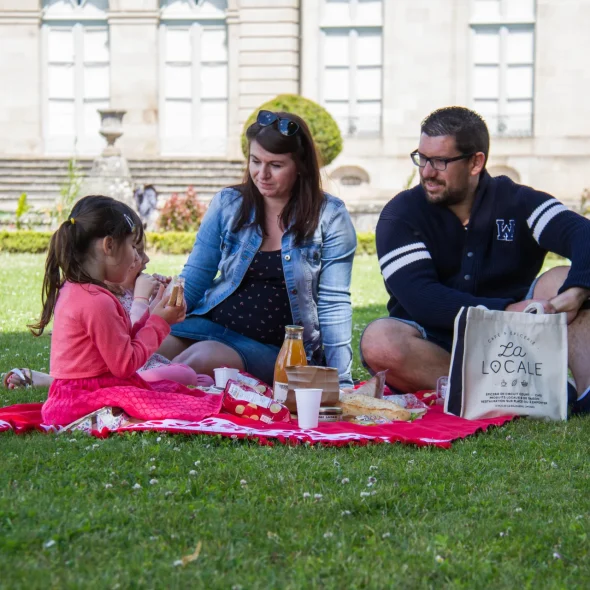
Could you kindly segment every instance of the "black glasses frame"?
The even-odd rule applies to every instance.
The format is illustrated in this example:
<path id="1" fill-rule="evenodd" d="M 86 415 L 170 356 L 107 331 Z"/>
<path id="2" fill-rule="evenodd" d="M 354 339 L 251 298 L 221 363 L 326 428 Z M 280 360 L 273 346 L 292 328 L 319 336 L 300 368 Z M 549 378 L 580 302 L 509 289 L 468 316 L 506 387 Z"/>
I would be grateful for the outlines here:
<path id="1" fill-rule="evenodd" d="M 280 118 L 276 113 L 266 110 L 260 110 L 258 113 L 256 122 L 262 127 L 269 126 L 276 122 L 278 131 L 283 135 L 289 137 L 294 135 L 299 131 L 300 127 L 298 123 L 288 118 L 284 117 Z"/>
<path id="2" fill-rule="evenodd" d="M 476 154 L 478 152 L 473 152 L 450 158 L 429 158 L 420 153 L 418 150 L 416 150 L 410 154 L 413 164 L 419 167 L 423 168 L 429 163 L 434 170 L 441 171 L 446 171 L 448 163 L 461 160 L 466 159 Z M 434 161 L 439 162 L 444 166 L 441 168 L 436 166 Z M 426 162 L 424 164 L 420 164 L 420 159 L 422 159 Z"/>

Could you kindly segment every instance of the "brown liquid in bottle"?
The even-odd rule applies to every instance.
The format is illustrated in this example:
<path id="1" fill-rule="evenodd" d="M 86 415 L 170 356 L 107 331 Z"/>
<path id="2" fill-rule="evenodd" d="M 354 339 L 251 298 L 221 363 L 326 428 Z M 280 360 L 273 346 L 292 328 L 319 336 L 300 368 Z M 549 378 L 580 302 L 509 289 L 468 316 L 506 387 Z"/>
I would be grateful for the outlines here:
<path id="1" fill-rule="evenodd" d="M 291 366 L 307 366 L 307 360 L 303 344 L 303 327 L 297 326 L 285 326 L 286 332 L 285 339 L 276 361 L 274 373 L 273 394 L 274 399 L 283 404 L 287 398 L 288 386 L 288 381 L 286 371 L 286 367 Z"/>

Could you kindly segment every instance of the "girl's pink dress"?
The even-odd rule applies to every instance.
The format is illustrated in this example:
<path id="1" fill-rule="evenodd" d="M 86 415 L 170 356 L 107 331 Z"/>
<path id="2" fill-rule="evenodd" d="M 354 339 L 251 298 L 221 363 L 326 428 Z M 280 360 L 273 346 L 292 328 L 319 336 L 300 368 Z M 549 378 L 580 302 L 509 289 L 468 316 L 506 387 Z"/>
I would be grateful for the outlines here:
<path id="1" fill-rule="evenodd" d="M 130 320 L 119 300 L 109 291 L 95 285 L 66 282 L 60 291 L 56 306 L 52 340 L 50 373 L 54 378 L 42 410 L 43 422 L 47 424 L 66 425 L 87 414 L 106 406 L 122 408 L 129 416 L 145 420 L 170 418 L 197 421 L 220 411 L 223 396 L 207 394 L 198 390 L 192 390 L 178 383 L 164 380 L 147 383 L 137 372 L 157 349 L 171 329 L 162 318 L 146 314 L 132 328 Z"/>

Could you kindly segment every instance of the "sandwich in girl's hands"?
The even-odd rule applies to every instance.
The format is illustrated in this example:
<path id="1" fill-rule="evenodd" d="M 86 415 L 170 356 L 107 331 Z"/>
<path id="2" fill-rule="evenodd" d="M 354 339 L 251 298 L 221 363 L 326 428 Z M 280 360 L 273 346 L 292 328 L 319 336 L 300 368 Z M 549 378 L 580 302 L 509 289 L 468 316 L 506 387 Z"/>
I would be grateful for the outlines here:
<path id="1" fill-rule="evenodd" d="M 172 278 L 172 279 L 168 285 L 164 294 L 164 297 L 169 296 L 168 306 L 177 307 L 181 307 L 185 305 L 184 296 L 184 278 L 176 276 Z"/>

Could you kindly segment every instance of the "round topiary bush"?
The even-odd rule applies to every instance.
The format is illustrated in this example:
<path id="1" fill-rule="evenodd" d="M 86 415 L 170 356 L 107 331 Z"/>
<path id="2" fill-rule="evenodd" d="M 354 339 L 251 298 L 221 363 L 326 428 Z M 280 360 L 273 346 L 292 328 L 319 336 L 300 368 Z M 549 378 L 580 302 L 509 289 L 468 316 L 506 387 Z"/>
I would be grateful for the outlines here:
<path id="1" fill-rule="evenodd" d="M 314 102 L 298 95 L 282 94 L 258 107 L 247 120 L 244 126 L 241 139 L 244 156 L 248 157 L 248 146 L 246 136 L 246 130 L 255 120 L 259 110 L 282 111 L 296 114 L 306 121 L 318 150 L 320 159 L 320 165 L 324 166 L 329 164 L 338 156 L 342 149 L 342 137 L 338 125 L 326 109 Z"/>

